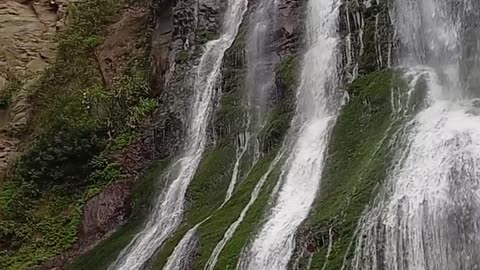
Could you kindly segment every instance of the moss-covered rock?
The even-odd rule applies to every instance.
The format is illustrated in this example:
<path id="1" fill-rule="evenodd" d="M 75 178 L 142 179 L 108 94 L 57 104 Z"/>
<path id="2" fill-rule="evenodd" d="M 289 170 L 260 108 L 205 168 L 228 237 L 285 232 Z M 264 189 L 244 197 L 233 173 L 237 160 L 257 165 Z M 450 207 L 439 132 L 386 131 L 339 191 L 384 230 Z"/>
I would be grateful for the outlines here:
<path id="1" fill-rule="evenodd" d="M 392 157 L 391 142 L 392 137 L 399 125 L 391 105 L 392 91 L 402 91 L 405 87 L 404 83 L 395 72 L 388 70 L 382 70 L 356 79 L 348 88 L 350 100 L 342 109 L 332 132 L 328 150 L 325 169 L 323 174 L 320 193 L 310 215 L 297 235 L 299 244 L 296 251 L 296 256 L 301 258 L 300 263 L 306 263 L 308 257 L 313 256 L 311 264 L 312 269 L 321 269 L 325 264 L 327 269 L 341 269 L 344 257 L 348 257 L 351 248 L 350 245 L 354 238 L 358 220 L 375 194 L 376 188 L 384 179 Z"/>

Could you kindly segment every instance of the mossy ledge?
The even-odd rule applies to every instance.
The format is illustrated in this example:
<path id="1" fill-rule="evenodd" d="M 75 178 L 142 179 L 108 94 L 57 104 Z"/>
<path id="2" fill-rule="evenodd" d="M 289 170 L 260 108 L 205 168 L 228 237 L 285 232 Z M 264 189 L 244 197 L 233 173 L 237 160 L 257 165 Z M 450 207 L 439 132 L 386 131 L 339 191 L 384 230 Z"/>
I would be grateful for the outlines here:
<path id="1" fill-rule="evenodd" d="M 342 268 L 344 258 L 348 256 L 353 247 L 349 247 L 353 240 L 357 224 L 359 219 L 376 192 L 376 187 L 382 183 L 386 175 L 393 153 L 390 142 L 394 133 L 400 126 L 393 113 L 391 105 L 392 91 L 401 92 L 406 86 L 397 73 L 391 70 L 381 70 L 358 78 L 347 88 L 350 98 L 348 102 L 342 109 L 332 132 L 319 196 L 312 209 L 310 215 L 297 234 L 297 247 L 295 253 L 296 262 L 301 266 L 307 264 L 311 259 L 311 269 L 328 269 L 337 270 Z M 329 244 L 332 249 L 328 255 Z"/>

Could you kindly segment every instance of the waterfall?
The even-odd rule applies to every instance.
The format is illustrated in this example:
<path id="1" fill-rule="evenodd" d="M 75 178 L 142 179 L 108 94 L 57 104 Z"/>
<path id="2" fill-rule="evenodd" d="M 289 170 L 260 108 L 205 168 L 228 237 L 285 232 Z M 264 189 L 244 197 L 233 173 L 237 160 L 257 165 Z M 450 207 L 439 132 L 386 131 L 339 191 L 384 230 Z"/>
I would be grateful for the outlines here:
<path id="1" fill-rule="evenodd" d="M 232 237 L 244 219 L 251 206 L 255 203 L 267 179 L 283 156 L 284 154 L 284 149 L 282 149 L 275 159 L 270 165 L 267 171 L 257 183 L 254 188 L 252 192 L 249 200 L 246 206 L 242 210 L 239 216 L 235 222 L 230 225 L 220 242 L 216 245 L 205 267 L 205 270 L 213 270 L 215 267 L 221 252 L 225 247 L 227 243 Z"/>
<path id="2" fill-rule="evenodd" d="M 115 262 L 108 269 L 128 270 L 141 269 L 147 261 L 162 244 L 176 229 L 182 220 L 183 202 L 186 190 L 195 173 L 206 145 L 208 121 L 212 110 L 212 103 L 216 85 L 220 75 L 220 69 L 225 52 L 232 44 L 237 34 L 240 23 L 247 8 L 247 0 L 228 0 L 221 34 L 219 39 L 208 42 L 199 64 L 196 68 L 196 75 L 194 85 L 194 95 L 185 142 L 184 149 L 180 156 L 168 170 L 166 175 L 169 186 L 159 197 L 154 208 L 142 230 L 120 254 Z"/>
<path id="3" fill-rule="evenodd" d="M 211 215 L 198 223 L 187 232 L 175 248 L 172 254 L 168 259 L 163 269 L 166 270 L 185 269 L 187 267 L 188 259 L 189 255 L 192 251 L 191 247 L 193 242 L 194 237 L 198 229 L 201 225 L 209 220 L 213 216 Z M 251 135 L 247 134 L 245 135 L 241 134 L 239 140 L 239 145 L 237 149 L 237 153 L 231 178 L 227 192 L 224 200 L 217 210 L 222 209 L 225 205 L 231 198 L 237 182 L 238 178 L 240 163 L 248 148 L 251 140 Z M 248 115 L 247 126 L 247 130 L 250 126 L 250 118 Z"/>
<path id="4" fill-rule="evenodd" d="M 272 52 L 267 52 L 267 45 L 270 40 L 268 33 L 271 27 L 271 19 L 268 15 L 272 13 L 275 9 L 273 1 L 267 0 L 261 3 L 251 17 L 249 26 L 248 37 L 246 46 L 247 72 L 245 85 L 247 90 L 245 100 L 246 112 L 244 116 L 246 124 L 244 125 L 245 131 L 238 136 L 236 159 L 233 168 L 232 174 L 225 198 L 223 202 L 217 211 L 221 209 L 228 203 L 231 198 L 239 180 L 240 166 L 249 151 L 251 151 L 252 159 L 250 169 L 254 167 L 258 160 L 259 156 L 257 153 L 259 146 L 257 138 L 258 133 L 264 126 L 267 98 L 274 83 L 273 60 Z M 191 250 L 190 245 L 199 227 L 210 219 L 211 215 L 190 229 L 175 248 L 163 269 L 165 270 L 182 269 L 186 267 L 185 260 Z M 218 258 L 218 254 L 210 259 Z M 222 248 L 217 248 L 219 253 Z M 212 266 L 216 265 L 216 259 Z"/>
<path id="5" fill-rule="evenodd" d="M 248 65 L 246 86 L 248 91 L 247 96 L 249 108 L 248 109 L 249 120 L 254 122 L 254 128 L 255 136 L 265 126 L 266 106 L 268 98 L 274 85 L 274 69 L 276 57 L 272 51 L 268 51 L 269 42 L 271 42 L 269 33 L 272 29 L 274 23 L 277 7 L 274 0 L 263 0 L 258 5 L 250 18 L 248 41 L 246 48 Z M 277 164 L 283 156 L 283 150 L 281 150 L 269 167 L 267 171 L 256 184 L 251 194 L 250 199 L 247 204 L 242 210 L 238 218 L 229 227 L 220 241 L 215 247 L 206 264 L 205 269 L 212 270 L 214 269 L 221 253 L 244 219 L 251 206 L 255 203 L 267 179 Z M 255 165 L 259 158 L 259 144 L 257 139 L 254 148 L 253 158 L 251 168 Z M 252 110 L 254 115 L 252 120 L 251 112 Z"/>
<path id="6" fill-rule="evenodd" d="M 480 149 L 480 103 L 473 96 L 479 93 L 479 85 L 472 81 L 472 72 L 480 68 L 478 25 L 480 2 L 468 0 L 451 1 L 445 0 L 396 0 L 394 5 L 395 23 L 401 43 L 400 54 L 401 69 L 407 71 L 406 79 L 413 76 L 421 76 L 426 83 L 427 96 L 423 102 L 426 106 L 405 124 L 405 141 L 387 177 L 384 189 L 360 222 L 355 254 L 350 266 L 354 269 L 431 270 L 471 270 L 480 268 Z"/>
<path id="7" fill-rule="evenodd" d="M 307 24 L 307 39 L 309 47 L 304 57 L 300 84 L 297 95 L 297 106 L 288 143 L 288 157 L 282 169 L 282 173 L 279 180 L 282 184 L 276 196 L 274 204 L 268 215 L 265 223 L 256 236 L 252 243 L 242 255 L 238 265 L 239 269 L 265 270 L 276 269 L 286 269 L 294 248 L 294 238 L 297 228 L 307 216 L 319 188 L 321 175 L 323 169 L 325 152 L 330 129 L 336 117 L 342 93 L 338 90 L 339 80 L 337 73 L 337 46 L 339 39 L 337 35 L 337 25 L 340 1 L 336 0 L 311 0 L 308 5 Z"/>

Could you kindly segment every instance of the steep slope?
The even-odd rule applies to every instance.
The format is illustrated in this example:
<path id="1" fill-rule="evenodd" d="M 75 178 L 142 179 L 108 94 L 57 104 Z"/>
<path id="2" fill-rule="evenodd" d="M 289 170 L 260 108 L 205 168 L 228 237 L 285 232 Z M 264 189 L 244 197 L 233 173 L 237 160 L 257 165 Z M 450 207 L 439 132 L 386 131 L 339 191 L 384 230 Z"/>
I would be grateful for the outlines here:
<path id="1" fill-rule="evenodd" d="M 9 165 L 8 175 L 2 175 L 0 196 L 1 200 L 1 231 L 2 251 L 0 263 L 2 269 L 28 269 L 68 250 L 72 251 L 56 259 L 56 263 L 61 265 L 73 255 L 84 250 L 123 221 L 128 211 L 127 197 L 135 176 L 144 165 L 137 157 L 139 152 L 132 148 L 124 157 L 117 156 L 135 137 L 145 118 L 157 105 L 148 86 L 144 57 L 147 52 L 145 31 L 147 15 L 144 3 L 125 8 L 124 2 L 98 1 L 77 2 L 68 6 L 68 22 L 64 29 L 59 19 L 65 12 L 65 3 L 50 1 L 6 1 L 5 5 L 15 7 L 18 12 L 6 12 L 0 16 L 6 23 L 1 25 L 9 42 L 2 52 L 7 54 L 7 67 L 19 72 L 10 74 L 4 105 L 10 116 L 10 127 L 3 130 L 17 139 L 22 154 Z M 110 65 L 117 75 L 115 79 L 105 82 L 101 66 L 110 61 L 116 63 Z M 45 62 L 41 69 L 22 72 L 22 61 L 36 62 L 37 57 Z M 103 57 L 105 53 L 105 46 L 113 40 L 127 49 L 129 55 L 119 47 L 110 50 L 117 55 Z M 115 30 L 127 21 L 129 28 L 123 32 Z M 24 51 L 28 57 L 24 57 L 8 46 Z M 9 35 L 14 30 L 13 25 L 25 32 Z M 17 125 L 19 118 L 23 120 L 22 125 Z M 20 61 L 14 61 L 15 57 L 23 57 Z M 114 180 L 120 180 L 115 184 L 109 185 Z"/>

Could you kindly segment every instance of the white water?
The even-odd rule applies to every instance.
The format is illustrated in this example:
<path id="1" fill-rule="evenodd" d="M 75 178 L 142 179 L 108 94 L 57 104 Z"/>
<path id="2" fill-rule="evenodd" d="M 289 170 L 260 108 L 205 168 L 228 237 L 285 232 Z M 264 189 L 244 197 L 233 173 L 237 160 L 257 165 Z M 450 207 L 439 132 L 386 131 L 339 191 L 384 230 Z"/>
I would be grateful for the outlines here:
<path id="1" fill-rule="evenodd" d="M 187 133 L 186 144 L 180 157 L 169 169 L 169 187 L 158 199 L 157 203 L 146 223 L 144 228 L 120 254 L 116 261 L 108 269 L 128 270 L 141 269 L 147 261 L 162 244 L 176 229 L 181 222 L 183 211 L 183 203 L 186 190 L 196 171 L 206 144 L 206 131 L 212 107 L 212 102 L 216 84 L 219 78 L 220 68 L 225 52 L 232 44 L 237 34 L 240 23 L 247 8 L 247 0 L 229 0 L 225 16 L 220 38 L 207 43 L 205 51 L 201 57 L 194 83 L 194 98 Z"/>
<path id="2" fill-rule="evenodd" d="M 241 162 L 250 145 L 250 142 L 252 138 L 252 134 L 250 134 L 248 130 L 250 127 L 250 121 L 251 121 L 249 116 L 246 117 L 248 117 L 247 124 L 247 130 L 248 131 L 243 134 L 241 134 L 239 138 L 240 144 L 238 147 L 236 157 L 236 161 L 235 161 L 231 179 L 229 186 L 227 190 L 226 196 L 223 203 L 222 204 L 219 208 L 223 208 L 223 207 L 231 198 L 233 194 L 235 188 L 237 184 L 239 171 Z"/>
<path id="3" fill-rule="evenodd" d="M 324 163 L 324 155 L 331 125 L 334 121 L 341 94 L 337 88 L 339 80 L 336 74 L 337 59 L 336 52 L 338 42 L 337 29 L 337 23 L 340 1 L 334 0 L 309 0 L 307 23 L 307 33 L 309 48 L 304 58 L 301 82 L 297 95 L 297 111 L 293 121 L 293 129 L 289 154 L 283 169 L 285 173 L 281 176 L 282 185 L 265 224 L 259 232 L 248 250 L 244 252 L 238 265 L 239 269 L 265 270 L 278 269 L 286 269 L 294 248 L 294 238 L 297 228 L 306 217 L 314 200 L 318 190 Z"/>
<path id="4" fill-rule="evenodd" d="M 199 226 L 200 226 L 211 218 L 211 215 L 202 221 L 197 224 L 188 231 L 177 245 L 174 250 L 172 254 L 168 258 L 167 262 L 163 268 L 165 270 L 171 270 L 182 269 L 186 268 L 188 261 L 188 257 L 192 249 L 193 240 Z M 221 209 L 231 198 L 237 182 L 238 178 L 240 163 L 248 148 L 251 137 L 250 133 L 240 137 L 240 145 L 238 146 L 236 158 L 231 178 L 224 201 L 217 210 Z M 248 119 L 247 130 L 250 125 L 250 119 Z"/>
<path id="5" fill-rule="evenodd" d="M 163 268 L 165 270 L 170 269 L 174 270 L 179 269 L 187 269 L 189 262 L 188 254 L 189 255 L 191 250 L 195 243 L 193 243 L 195 234 L 197 231 L 199 226 L 204 222 L 210 218 L 209 216 L 207 219 L 197 224 L 188 231 L 177 245 L 174 250 L 171 256 L 169 257 L 167 262 Z"/>
<path id="6" fill-rule="evenodd" d="M 249 18 L 250 22 L 248 37 L 248 42 L 246 47 L 247 63 L 247 76 L 245 84 L 247 92 L 246 95 L 246 119 L 245 132 L 238 135 L 238 143 L 236 157 L 230 181 L 225 198 L 223 202 L 217 211 L 223 208 L 232 197 L 239 179 L 240 167 L 245 155 L 249 151 L 253 151 L 252 156 L 252 161 L 250 165 L 250 170 L 255 166 L 259 158 L 259 145 L 257 137 L 259 131 L 264 127 L 266 102 L 273 84 L 274 78 L 271 61 L 271 52 L 267 52 L 268 38 L 268 31 L 271 30 L 271 19 L 267 14 L 274 13 L 276 8 L 272 0 L 264 0 L 257 8 L 252 17 Z M 187 232 L 172 253 L 163 269 L 166 270 L 181 269 L 185 267 L 185 258 L 191 250 L 192 240 L 199 226 L 210 219 L 211 215 L 204 220 L 196 225 Z M 212 256 L 210 262 L 212 268 L 216 265 L 216 261 L 224 245 L 221 242 Z"/>
<path id="7" fill-rule="evenodd" d="M 284 150 L 282 149 L 275 159 L 270 165 L 267 171 L 257 183 L 250 197 L 249 201 L 240 214 L 236 221 L 229 226 L 222 239 L 215 247 L 205 267 L 206 270 L 213 270 L 215 267 L 221 252 L 232 237 L 244 219 L 251 206 L 255 203 L 267 179 L 270 175 L 273 170 L 283 156 Z"/>
<path id="8" fill-rule="evenodd" d="M 411 74 L 417 72 L 427 83 L 428 95 L 426 99 L 427 106 L 406 124 L 407 135 L 403 149 L 398 154 L 398 160 L 386 180 L 385 192 L 381 194 L 373 208 L 361 220 L 355 256 L 352 262 L 352 269 L 433 270 L 469 270 L 480 269 L 480 173 L 480 110 L 477 100 L 467 98 L 465 84 L 462 80 L 462 53 L 466 31 L 471 25 L 462 19 L 472 12 L 473 1 L 419 0 L 402 1 L 398 0 L 396 6 L 396 25 L 406 48 L 403 63 Z"/>

